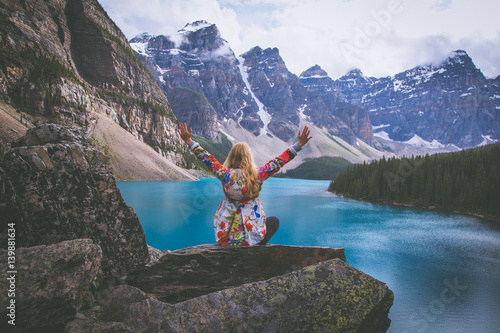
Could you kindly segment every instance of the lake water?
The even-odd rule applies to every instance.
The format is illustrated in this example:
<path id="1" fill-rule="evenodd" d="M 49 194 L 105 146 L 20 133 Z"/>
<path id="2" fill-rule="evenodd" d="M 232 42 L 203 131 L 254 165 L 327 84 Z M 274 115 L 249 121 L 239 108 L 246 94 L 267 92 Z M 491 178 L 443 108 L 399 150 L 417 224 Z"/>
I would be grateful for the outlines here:
<path id="1" fill-rule="evenodd" d="M 380 205 L 342 198 L 326 191 L 330 182 L 283 179 L 270 179 L 265 182 L 261 196 L 267 216 L 274 215 L 280 217 L 280 228 L 269 243 L 291 245 L 341 247 L 345 248 L 347 263 L 386 283 L 394 293 L 395 299 L 389 315 L 392 322 L 388 332 L 500 332 L 500 223 L 454 214 Z M 215 243 L 212 226 L 212 218 L 223 196 L 220 182 L 215 179 L 204 179 L 197 182 L 119 182 L 118 185 L 126 202 L 135 209 L 144 228 L 148 244 L 162 250 L 166 249 L 173 250 L 206 243 Z"/>

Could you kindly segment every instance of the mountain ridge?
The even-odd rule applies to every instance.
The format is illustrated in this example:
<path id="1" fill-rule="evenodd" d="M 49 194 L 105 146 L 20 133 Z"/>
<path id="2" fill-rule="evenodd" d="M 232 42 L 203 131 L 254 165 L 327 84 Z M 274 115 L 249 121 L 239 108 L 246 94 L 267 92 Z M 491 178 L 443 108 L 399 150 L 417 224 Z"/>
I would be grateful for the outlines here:
<path id="1" fill-rule="evenodd" d="M 438 65 L 431 64 L 421 65 L 395 75 L 381 78 L 367 77 L 358 69 L 351 70 L 347 74 L 335 81 L 336 91 L 344 95 L 347 100 L 356 105 L 363 106 L 368 110 L 373 126 L 380 130 L 374 134 L 379 138 L 395 141 L 406 142 L 423 140 L 441 147 L 452 146 L 462 149 L 500 140 L 500 105 L 498 84 L 494 80 L 485 78 L 464 50 L 455 50 Z"/>
<path id="2" fill-rule="evenodd" d="M 335 98 L 329 102 L 337 107 L 322 115 L 322 119 L 327 120 L 318 126 L 321 120 L 305 115 L 319 106 L 327 108 L 325 102 L 315 97 L 302 84 L 298 76 L 289 72 L 277 48 L 263 49 L 257 46 L 237 58 L 226 41 L 220 35 L 215 25 L 202 21 L 197 21 L 180 30 L 174 35 L 167 36 L 163 35 L 155 36 L 144 33 L 129 40 L 138 57 L 151 72 L 165 93 L 177 117 L 194 129 L 194 133 L 213 140 L 218 140 L 219 132 L 226 134 L 235 141 L 244 141 L 249 143 L 254 152 L 260 150 L 262 145 L 270 145 L 271 149 L 266 149 L 272 156 L 281 153 L 280 149 L 296 140 L 298 129 L 306 124 L 317 127 L 316 135 L 317 143 L 312 156 L 299 157 L 318 157 L 324 154 L 332 156 L 342 156 L 346 152 L 352 161 L 361 161 L 382 156 L 382 152 L 377 152 L 373 147 L 361 149 L 371 151 L 367 155 L 358 150 L 360 139 L 369 147 L 372 142 L 371 127 L 363 109 L 351 106 L 357 112 L 364 113 L 363 124 L 357 124 L 356 128 L 365 127 L 366 137 L 362 135 L 358 138 L 351 128 L 344 122 L 349 112 L 342 118 L 335 114 L 339 109 L 343 110 L 345 104 L 338 104 Z M 203 95 L 208 103 L 196 103 Z M 354 155 L 342 147 L 349 146 L 350 151 L 358 151 Z M 308 103 L 307 98 L 317 99 L 316 103 Z M 329 137 L 338 137 L 337 143 Z M 191 94 L 191 99 L 185 99 Z M 272 140 L 279 140 L 279 144 Z M 182 93 L 184 97 L 178 98 Z"/>
<path id="3" fill-rule="evenodd" d="M 496 105 L 482 101 L 496 95 L 491 93 L 499 90 L 495 80 L 485 78 L 464 50 L 455 51 L 439 65 L 422 65 L 389 77 L 377 78 L 364 76 L 360 69 L 354 69 L 335 81 L 318 65 L 312 66 L 298 76 L 289 72 L 277 48 L 262 49 L 258 45 L 237 57 L 220 34 L 216 26 L 205 21 L 196 21 L 179 30 L 180 37 L 160 35 L 141 40 L 141 34 L 130 40 L 132 47 L 157 79 L 173 106 L 174 111 L 181 121 L 187 121 L 199 135 L 217 140 L 217 133 L 222 130 L 237 141 L 242 140 L 237 131 L 228 134 L 228 122 L 241 127 L 258 137 L 264 134 L 287 143 L 292 142 L 300 123 L 305 122 L 317 127 L 323 133 L 341 139 L 355 150 L 359 140 L 382 152 L 399 154 L 424 154 L 430 152 L 453 151 L 498 140 L 500 131 Z M 204 105 L 205 110 L 195 111 L 201 107 L 191 105 L 183 110 L 176 105 L 179 87 L 194 90 L 193 96 L 204 95 L 209 103 Z M 485 83 L 489 88 L 479 87 L 480 94 L 472 96 L 466 105 L 459 102 L 460 95 L 443 95 L 444 88 L 454 84 L 455 78 L 459 85 L 458 90 Z M 411 90 L 419 88 L 428 99 L 415 99 L 418 103 L 409 103 Z M 456 126 L 445 119 L 458 111 L 463 117 Z M 176 53 L 166 60 L 158 51 L 157 45 L 161 46 L 163 53 Z M 174 59 L 183 52 L 183 70 Z M 170 40 L 154 45 L 150 42 L 152 38 Z M 232 72 L 233 76 L 219 75 L 216 69 L 228 72 Z M 236 91 L 244 92 L 245 100 L 236 95 Z M 189 112 L 196 114 L 199 122 L 194 121 Z M 453 78 L 442 79 L 452 71 Z M 442 98 L 433 105 L 435 96 Z M 479 122 L 470 120 L 475 117 L 481 118 Z M 438 107 L 444 98 L 444 108 Z M 225 108 L 220 106 L 221 101 L 225 101 Z M 428 87 L 418 85 L 428 83 Z M 218 57 L 213 57 L 214 50 Z M 158 63 L 150 62 L 152 58 Z"/>

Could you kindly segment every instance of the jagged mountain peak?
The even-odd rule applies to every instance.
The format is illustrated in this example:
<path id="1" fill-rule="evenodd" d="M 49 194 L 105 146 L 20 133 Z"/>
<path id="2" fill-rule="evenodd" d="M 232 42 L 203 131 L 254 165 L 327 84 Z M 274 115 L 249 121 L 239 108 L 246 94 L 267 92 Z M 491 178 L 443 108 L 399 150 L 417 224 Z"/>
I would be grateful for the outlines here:
<path id="1" fill-rule="evenodd" d="M 363 77 L 364 75 L 360 68 L 355 68 L 350 70 L 349 70 L 345 76 L 359 76 Z"/>
<path id="2" fill-rule="evenodd" d="M 277 73 L 278 72 L 287 76 L 295 76 L 287 70 L 284 60 L 281 57 L 277 48 L 269 48 L 263 49 L 257 46 L 250 50 L 240 56 L 244 59 L 244 66 L 251 68 L 259 68 L 267 72 L 271 71 Z"/>
<path id="3" fill-rule="evenodd" d="M 348 86 L 351 87 L 368 84 L 372 82 L 371 78 L 365 76 L 361 70 L 357 68 L 355 68 L 346 73 L 346 74 L 337 80 L 338 82 Z"/>
<path id="4" fill-rule="evenodd" d="M 475 70 L 477 69 L 472 59 L 468 54 L 466 51 L 460 50 L 456 50 L 451 52 L 441 65 L 441 66 L 452 65 L 461 65 L 461 66 Z"/>
<path id="5" fill-rule="evenodd" d="M 360 69 L 356 68 L 349 70 L 345 75 L 338 79 L 342 81 L 346 80 L 361 79 L 362 79 L 366 80 L 367 78 Z"/>
<path id="6" fill-rule="evenodd" d="M 206 28 L 214 28 L 218 30 L 215 24 L 210 23 L 204 20 L 200 20 L 190 23 L 188 23 L 181 29 L 177 32 L 183 33 L 181 32 L 193 32 Z"/>
<path id="7" fill-rule="evenodd" d="M 326 71 L 322 69 L 319 65 L 315 65 L 302 73 L 299 78 L 300 81 L 308 91 L 323 94 L 331 94 L 334 90 L 333 81 L 328 75 Z"/>
<path id="8" fill-rule="evenodd" d="M 130 40 L 129 43 L 145 43 L 149 41 L 149 40 L 155 36 L 151 35 L 147 32 L 143 32 L 143 33 L 137 35 Z"/>
<path id="9" fill-rule="evenodd" d="M 314 77 L 319 78 L 319 77 L 323 78 L 324 77 L 328 77 L 328 75 L 326 71 L 322 69 L 319 65 L 316 64 L 305 71 L 301 73 L 300 78 L 309 78 Z"/>
<path id="10" fill-rule="evenodd" d="M 259 56 L 263 56 L 267 58 L 278 58 L 282 59 L 279 53 L 279 49 L 275 47 L 273 48 L 269 48 L 263 49 L 259 46 L 258 46 L 253 47 L 253 48 L 241 55 L 241 57 L 246 58 Z"/>
<path id="11" fill-rule="evenodd" d="M 464 50 L 455 50 L 451 52 L 450 52 L 448 56 L 448 58 L 469 58 L 470 60 L 470 57 L 466 51 Z"/>
<path id="12" fill-rule="evenodd" d="M 145 32 L 135 37 L 129 41 L 133 49 L 138 53 L 144 56 L 151 56 L 153 49 L 168 50 L 168 52 L 175 56 L 181 53 L 185 56 L 190 57 L 199 57 L 201 61 L 205 61 L 210 62 L 221 58 L 231 62 L 237 62 L 236 58 L 227 41 L 222 38 L 220 32 L 215 24 L 208 23 L 207 21 L 198 21 L 186 24 L 183 29 L 178 30 L 178 32 L 170 35 L 162 35 L 152 36 Z M 188 66 L 189 64 L 183 64 Z"/>
<path id="13" fill-rule="evenodd" d="M 188 23 L 183 29 L 179 30 L 177 35 L 184 39 L 181 49 L 190 52 L 197 54 L 209 53 L 210 52 L 216 51 L 220 54 L 218 56 L 228 56 L 234 57 L 234 54 L 230 48 L 228 42 L 222 38 L 219 30 L 215 24 L 208 23 L 207 21 L 197 21 L 192 23 Z"/>

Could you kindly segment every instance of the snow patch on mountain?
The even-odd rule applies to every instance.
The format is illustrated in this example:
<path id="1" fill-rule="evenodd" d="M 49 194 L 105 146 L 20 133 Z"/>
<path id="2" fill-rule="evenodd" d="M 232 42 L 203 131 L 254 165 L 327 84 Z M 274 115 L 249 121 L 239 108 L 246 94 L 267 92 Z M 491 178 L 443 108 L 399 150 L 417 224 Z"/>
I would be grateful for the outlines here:
<path id="1" fill-rule="evenodd" d="M 498 142 L 498 140 L 493 139 L 492 140 L 491 135 L 486 135 L 488 136 L 482 135 L 483 141 L 479 144 L 476 146 L 482 146 L 493 143 Z"/>
<path id="2" fill-rule="evenodd" d="M 257 113 L 264 124 L 264 127 L 260 130 L 260 135 L 264 135 L 268 133 L 268 126 L 271 121 L 272 116 L 267 112 L 264 105 L 256 97 L 253 92 L 251 88 L 250 84 L 248 80 L 248 73 L 243 64 L 244 64 L 245 59 L 241 56 L 237 58 L 239 62 L 238 66 L 243 80 L 246 86 L 246 89 L 257 104 L 259 109 Z"/>
<path id="3" fill-rule="evenodd" d="M 309 116 L 304 114 L 305 109 L 307 108 L 307 104 L 302 104 L 304 105 L 301 105 L 298 109 L 299 114 L 301 118 L 306 120 L 311 118 Z"/>
<path id="4" fill-rule="evenodd" d="M 384 131 L 380 131 L 372 134 L 374 135 L 372 136 L 376 137 L 384 139 L 384 140 L 393 141 L 389 136 L 390 135 L 386 132 Z"/>
<path id="5" fill-rule="evenodd" d="M 199 20 L 201 21 L 194 21 L 196 22 L 186 24 L 180 31 L 179 29 L 179 33 L 184 33 L 195 32 L 202 29 L 212 26 L 214 24 L 208 23 L 208 22 L 204 20 Z"/>
<path id="6" fill-rule="evenodd" d="M 131 48 L 136 52 L 144 56 L 150 56 L 148 52 L 147 51 L 148 41 L 144 42 L 130 43 Z"/>
<path id="7" fill-rule="evenodd" d="M 436 140 L 434 140 L 431 142 L 429 142 L 423 139 L 417 135 L 416 134 L 409 140 L 403 142 L 417 147 L 420 147 L 432 149 L 441 148 L 445 148 L 445 145 L 442 144 Z"/>
<path id="8" fill-rule="evenodd" d="M 388 124 L 381 124 L 383 125 L 373 126 L 372 124 L 372 130 L 375 131 L 382 128 L 390 127 L 392 125 Z"/>

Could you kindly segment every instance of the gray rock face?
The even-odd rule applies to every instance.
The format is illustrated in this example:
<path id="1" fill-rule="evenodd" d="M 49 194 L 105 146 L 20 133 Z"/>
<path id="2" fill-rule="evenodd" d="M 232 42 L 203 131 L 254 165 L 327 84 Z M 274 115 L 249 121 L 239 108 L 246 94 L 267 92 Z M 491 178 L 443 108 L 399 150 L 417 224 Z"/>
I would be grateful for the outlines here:
<path id="1" fill-rule="evenodd" d="M 33 123 L 38 124 L 49 121 L 54 123 L 71 124 L 83 127 L 88 126 L 91 112 L 105 114 L 140 140 L 154 147 L 171 147 L 182 144 L 177 132 L 172 110 L 163 92 L 145 68 L 137 59 L 120 29 L 111 21 L 97 0 L 29 0 L 2 2 L 0 20 L 0 83 L 0 99 L 28 114 Z"/>
<path id="2" fill-rule="evenodd" d="M 93 280 L 100 268 L 102 253 L 100 247 L 88 239 L 78 239 L 55 244 L 16 249 L 16 267 L 17 273 L 15 286 L 16 316 L 15 326 L 10 326 L 2 332 L 62 332 L 67 321 L 72 319 L 83 302 Z M 4 291 L 8 290 L 7 280 L 4 275 L 10 270 L 7 266 L 7 251 L 0 248 L 0 267 L 2 276 L 0 286 Z M 7 297 L 7 292 L 1 292 L 0 297 L 0 303 L 4 305 L 11 301 Z M 4 317 L 1 324 L 3 326 L 7 323 Z"/>
<path id="3" fill-rule="evenodd" d="M 490 138 L 489 142 L 500 139 L 500 87 L 497 80 L 486 79 L 465 51 L 454 51 L 441 65 L 419 66 L 391 77 L 377 78 L 364 76 L 360 70 L 353 70 L 334 82 L 335 91 L 343 94 L 348 102 L 368 110 L 372 125 L 381 127 L 377 131 L 385 131 L 391 139 L 399 141 L 408 141 L 416 135 L 429 142 L 436 140 L 442 144 L 453 144 L 461 148 L 475 146 L 485 141 L 486 136 Z"/>
<path id="4" fill-rule="evenodd" d="M 326 72 L 317 65 L 307 70 L 301 74 L 300 79 L 301 83 L 307 90 L 307 98 L 303 106 L 303 113 L 309 117 L 318 127 L 326 126 L 331 134 L 339 136 L 352 145 L 356 144 L 356 138 L 359 138 L 371 146 L 373 143 L 373 131 L 369 116 L 364 108 L 348 103 L 343 95 L 335 91 L 334 81 L 329 77 Z"/>
<path id="5" fill-rule="evenodd" d="M 393 300 L 393 294 L 385 284 L 357 270 L 338 259 L 332 259 L 283 275 L 229 289 L 223 290 L 175 304 L 168 304 L 148 296 L 137 288 L 130 286 L 119 286 L 112 292 L 103 308 L 101 319 L 105 322 L 120 322 L 133 332 L 224 332 L 385 332 L 389 324 L 387 314 Z"/>
<path id="6" fill-rule="evenodd" d="M 272 118 L 269 127 L 274 134 L 284 141 L 288 141 L 293 138 L 295 133 L 292 134 L 286 125 L 299 125 L 299 118 L 298 107 L 301 101 L 298 92 L 303 89 L 297 76 L 289 72 L 277 48 L 269 48 L 264 50 L 259 47 L 255 47 L 240 56 L 245 59 L 243 64 L 248 75 L 248 81 L 252 88 L 253 93 L 263 104 Z"/>
<path id="7" fill-rule="evenodd" d="M 247 90 L 238 66 L 239 62 L 225 40 L 221 38 L 220 33 L 216 26 L 203 21 L 198 21 L 187 25 L 179 31 L 177 37 L 184 39 L 178 45 L 167 36 L 152 36 L 145 34 L 138 36 L 130 41 L 133 46 L 144 51 L 137 54 L 139 58 L 151 71 L 167 96 L 177 117 L 188 124 L 197 134 L 214 139 L 218 134 L 217 120 L 230 119 L 237 121 L 246 129 L 257 134 L 263 125 L 257 113 L 258 107 Z"/>
<path id="8" fill-rule="evenodd" d="M 103 249 L 103 269 L 107 274 L 114 270 L 120 275 L 148 262 L 148 252 L 143 229 L 133 209 L 125 204 L 117 187 L 107 157 L 93 148 L 80 131 L 61 127 L 57 125 L 47 124 L 28 131 L 26 135 L 13 143 L 13 149 L 4 155 L 0 161 L 0 213 L 2 220 L 0 233 L 5 233 L 9 222 L 16 222 L 17 246 L 25 247 L 54 244 L 66 240 L 82 238 L 91 238 Z"/>
<path id="9" fill-rule="evenodd" d="M 278 245 L 273 245 L 250 247 L 222 247 L 218 245 L 202 245 L 161 254 L 160 260 L 149 267 L 142 268 L 129 275 L 129 283 L 161 301 L 169 303 L 176 303 L 213 292 L 239 286 L 247 283 L 264 280 L 277 276 L 286 274 L 309 265 L 335 258 L 339 258 L 345 261 L 344 249 L 338 249 L 314 247 L 297 247 Z"/>

